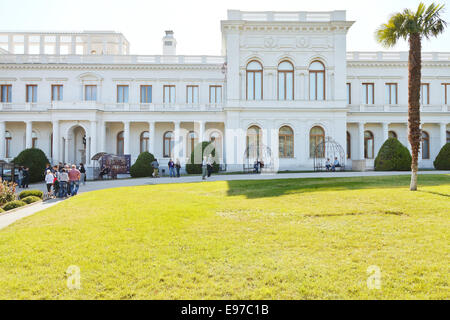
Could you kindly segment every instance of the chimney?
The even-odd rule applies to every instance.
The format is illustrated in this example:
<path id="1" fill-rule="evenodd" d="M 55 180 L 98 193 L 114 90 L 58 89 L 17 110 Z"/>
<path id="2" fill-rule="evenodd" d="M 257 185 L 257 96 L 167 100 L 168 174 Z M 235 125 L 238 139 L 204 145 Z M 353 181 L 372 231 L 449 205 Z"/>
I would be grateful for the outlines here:
<path id="1" fill-rule="evenodd" d="M 171 30 L 167 30 L 169 31 L 165 31 L 165 35 L 163 38 L 163 55 L 176 55 L 176 40 L 174 37 L 174 32 Z"/>

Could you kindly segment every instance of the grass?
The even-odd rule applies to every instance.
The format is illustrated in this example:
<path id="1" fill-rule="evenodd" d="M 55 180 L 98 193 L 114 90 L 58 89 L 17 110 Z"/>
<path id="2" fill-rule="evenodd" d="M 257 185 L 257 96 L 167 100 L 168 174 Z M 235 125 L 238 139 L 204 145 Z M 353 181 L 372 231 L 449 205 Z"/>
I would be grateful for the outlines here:
<path id="1" fill-rule="evenodd" d="M 408 192 L 408 176 L 358 178 L 302 179 L 263 181 L 240 181 L 161 185 L 122 188 L 85 193 L 18 222 L 0 232 L 0 299 L 450 299 L 449 283 L 450 175 L 429 175 L 420 177 L 420 192 Z M 67 270 L 73 264 L 81 269 L 81 290 L 67 289 Z M 367 288 L 368 266 L 378 266 L 381 271 L 381 290 L 371 290 Z"/>

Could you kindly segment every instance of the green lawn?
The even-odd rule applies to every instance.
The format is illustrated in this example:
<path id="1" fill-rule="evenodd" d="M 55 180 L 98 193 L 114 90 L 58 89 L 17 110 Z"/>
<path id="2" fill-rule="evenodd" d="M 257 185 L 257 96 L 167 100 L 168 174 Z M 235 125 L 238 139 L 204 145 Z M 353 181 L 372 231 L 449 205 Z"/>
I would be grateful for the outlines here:
<path id="1" fill-rule="evenodd" d="M 419 178 L 420 192 L 408 192 L 409 177 L 405 176 L 388 177 L 214 182 L 146 186 L 105 190 L 83 194 L 18 222 L 0 232 L 0 299 L 222 299 L 449 299 L 450 251 L 450 175 L 424 175 Z M 66 287 L 66 270 L 73 264 L 81 269 L 81 290 L 71 290 Z M 367 286 L 367 268 L 373 264 L 381 269 L 381 290 L 369 290 Z"/>

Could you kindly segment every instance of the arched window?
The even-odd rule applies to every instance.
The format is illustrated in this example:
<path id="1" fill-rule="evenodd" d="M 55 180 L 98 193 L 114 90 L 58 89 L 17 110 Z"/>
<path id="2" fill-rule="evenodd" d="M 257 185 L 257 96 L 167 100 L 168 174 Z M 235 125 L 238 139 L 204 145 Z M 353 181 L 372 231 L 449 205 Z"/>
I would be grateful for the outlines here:
<path id="1" fill-rule="evenodd" d="M 210 142 L 214 145 L 216 157 L 220 159 L 222 154 L 222 140 L 221 135 L 219 132 L 215 131 L 210 134 Z"/>
<path id="2" fill-rule="evenodd" d="M 279 129 L 279 157 L 282 158 L 293 158 L 294 156 L 294 136 L 292 128 L 288 126 L 284 126 Z"/>
<path id="3" fill-rule="evenodd" d="M 149 151 L 149 132 L 147 131 L 143 131 L 140 136 L 140 153 L 147 152 Z"/>
<path id="4" fill-rule="evenodd" d="M 278 69 L 278 100 L 294 100 L 294 69 L 293 64 L 287 61 L 284 61 L 279 64 Z"/>
<path id="5" fill-rule="evenodd" d="M 373 159 L 374 157 L 374 136 L 372 132 L 370 131 L 365 131 L 364 136 L 364 150 L 365 158 L 368 159 Z"/>
<path id="6" fill-rule="evenodd" d="M 246 142 L 246 146 L 248 150 L 248 158 L 257 160 L 261 158 L 260 157 L 262 149 L 262 129 L 255 125 L 248 128 L 247 133 Z"/>
<path id="7" fill-rule="evenodd" d="M 168 131 L 164 133 L 163 140 L 163 156 L 166 158 L 171 158 L 173 155 L 174 140 L 174 136 L 172 131 Z"/>
<path id="8" fill-rule="evenodd" d="M 351 159 L 351 136 L 349 132 L 347 131 L 346 135 L 347 141 L 347 159 Z"/>
<path id="9" fill-rule="evenodd" d="M 247 66 L 247 72 L 246 74 L 247 78 L 246 84 L 247 82 L 247 100 L 262 100 L 263 94 L 263 70 L 262 66 L 259 62 L 255 61 L 251 61 Z"/>
<path id="10" fill-rule="evenodd" d="M 194 131 L 190 131 L 187 136 L 187 156 L 190 157 L 192 152 L 193 152 L 195 147 L 198 142 L 198 138 L 195 132 Z"/>
<path id="11" fill-rule="evenodd" d="M 117 151 L 116 149 L 117 155 L 124 155 L 124 133 L 125 132 L 121 131 L 117 134 Z"/>
<path id="12" fill-rule="evenodd" d="M 37 144 L 38 140 L 37 133 L 34 131 L 32 131 L 32 148 L 37 148 Z"/>
<path id="13" fill-rule="evenodd" d="M 319 144 L 323 144 L 321 145 L 324 147 L 319 150 L 317 150 L 318 152 L 317 157 L 319 158 L 323 158 L 325 154 L 325 144 L 323 143 L 325 140 L 325 133 L 323 128 L 319 126 L 316 126 L 311 129 L 310 134 L 310 158 L 315 158 L 316 156 L 316 149 Z"/>
<path id="14" fill-rule="evenodd" d="M 310 79 L 309 84 L 310 82 L 310 100 L 325 100 L 325 66 L 320 61 L 315 61 L 311 63 L 309 70 Z"/>
<path id="15" fill-rule="evenodd" d="M 5 132 L 5 133 L 6 157 L 7 158 L 11 158 L 11 143 L 12 137 L 10 132 L 8 131 Z"/>
<path id="16" fill-rule="evenodd" d="M 388 136 L 390 138 L 398 139 L 396 132 L 393 131 L 389 131 Z"/>
<path id="17" fill-rule="evenodd" d="M 422 159 L 430 159 L 430 139 L 429 135 L 426 131 L 422 131 Z"/>

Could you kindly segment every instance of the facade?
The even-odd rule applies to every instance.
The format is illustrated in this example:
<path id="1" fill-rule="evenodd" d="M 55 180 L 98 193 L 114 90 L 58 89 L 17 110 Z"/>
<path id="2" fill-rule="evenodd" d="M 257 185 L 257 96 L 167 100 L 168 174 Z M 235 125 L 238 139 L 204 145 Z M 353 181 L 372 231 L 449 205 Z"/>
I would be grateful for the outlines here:
<path id="1" fill-rule="evenodd" d="M 34 147 L 42 149 L 53 163 L 91 163 L 91 157 L 97 153 L 130 154 L 133 163 L 142 151 L 151 151 L 163 166 L 171 157 L 186 163 L 195 144 L 200 141 L 213 141 L 223 170 L 238 172 L 258 158 L 283 170 L 309 170 L 313 168 L 315 147 L 327 137 L 331 137 L 347 151 L 346 166 L 359 170 L 372 168 L 377 152 L 388 137 L 395 137 L 409 148 L 407 137 L 407 60 L 408 52 L 346 52 L 346 35 L 353 22 L 347 21 L 345 11 L 319 12 L 246 12 L 229 10 L 227 20 L 221 22 L 223 42 L 222 56 L 176 56 L 176 42 L 173 32 L 167 31 L 163 39 L 163 56 L 129 55 L 130 44 L 122 34 L 113 32 L 54 33 L 13 32 L 0 33 L 0 159 L 10 160 L 24 149 Z M 422 118 L 423 140 L 419 167 L 432 169 L 434 160 L 441 148 L 450 138 L 450 53 L 423 53 Z"/>

